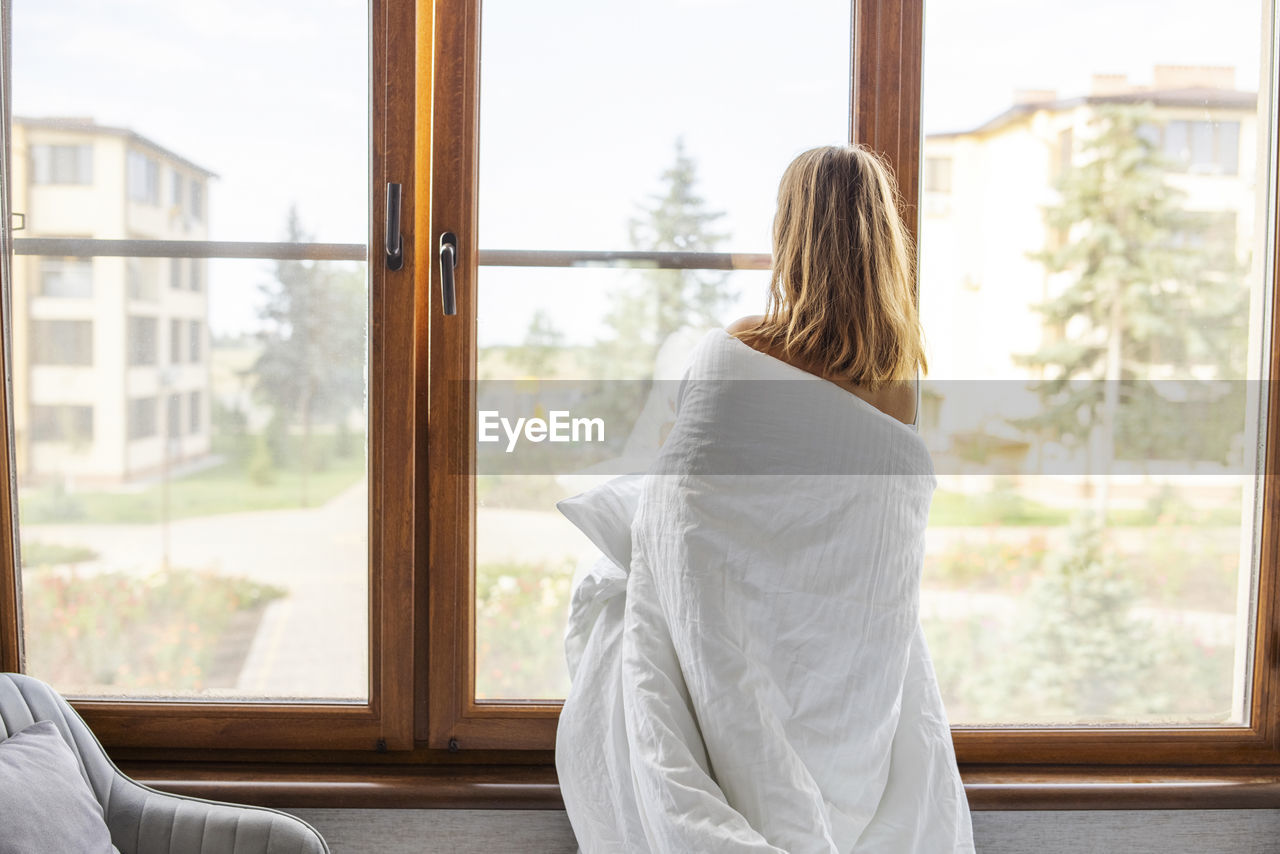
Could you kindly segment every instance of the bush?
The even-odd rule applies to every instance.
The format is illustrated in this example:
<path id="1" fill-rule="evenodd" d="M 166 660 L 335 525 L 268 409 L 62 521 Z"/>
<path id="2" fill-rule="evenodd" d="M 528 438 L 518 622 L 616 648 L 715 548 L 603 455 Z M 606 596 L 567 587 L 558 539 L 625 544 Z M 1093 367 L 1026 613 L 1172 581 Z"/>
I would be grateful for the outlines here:
<path id="1" fill-rule="evenodd" d="M 247 471 L 250 482 L 258 486 L 269 486 L 276 482 L 276 471 L 268 438 L 265 434 L 259 434 L 254 444 L 254 451 L 248 462 Z"/>
<path id="2" fill-rule="evenodd" d="M 476 576 L 476 697 L 541 699 L 566 697 L 569 687 L 563 641 L 567 620 L 573 564 L 568 560 L 562 564 L 504 563 L 479 565 Z"/>
<path id="3" fill-rule="evenodd" d="M 207 675 L 220 639 L 236 612 L 252 611 L 285 594 L 284 589 L 244 579 L 188 570 L 178 569 L 147 575 L 116 572 L 88 575 L 69 573 L 41 573 L 24 577 L 24 616 L 28 672 L 72 693 L 121 693 L 186 691 L 207 688 Z"/>

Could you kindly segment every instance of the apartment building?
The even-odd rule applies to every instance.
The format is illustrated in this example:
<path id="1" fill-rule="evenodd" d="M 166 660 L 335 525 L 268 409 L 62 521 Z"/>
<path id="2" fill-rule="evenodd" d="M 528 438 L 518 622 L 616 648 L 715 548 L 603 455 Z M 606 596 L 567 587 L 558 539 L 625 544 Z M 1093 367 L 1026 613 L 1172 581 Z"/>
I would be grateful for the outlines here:
<path id="1" fill-rule="evenodd" d="M 103 486 L 141 480 L 209 455 L 211 442 L 208 310 L 208 263 L 206 259 L 18 254 L 13 267 L 13 369 L 15 373 L 14 430 L 19 476 L 24 483 L 60 481 Z M 87 238 L 125 240 L 206 240 L 209 233 L 209 182 L 215 174 L 129 129 L 100 125 L 85 118 L 13 118 L 13 209 L 26 217 L 19 238 Z"/>
<path id="2" fill-rule="evenodd" d="M 1108 104 L 1145 104 L 1151 118 L 1146 130 L 1167 164 L 1166 182 L 1186 193 L 1181 206 L 1205 227 L 1191 238 L 1200 245 L 1229 246 L 1242 264 L 1249 260 L 1258 218 L 1258 111 L 1255 92 L 1236 90 L 1231 67 L 1157 66 L 1148 83 L 1132 83 L 1123 75 L 1093 75 L 1089 94 L 1065 97 L 1051 91 L 1019 91 L 1009 109 L 972 129 L 927 135 L 922 148 L 920 271 L 921 310 L 934 380 L 1030 380 L 1033 370 L 1015 363 L 1014 355 L 1035 352 L 1051 334 L 1034 305 L 1060 293 L 1073 282 L 1071 274 L 1052 274 L 1033 255 L 1065 237 L 1051 232 L 1044 212 L 1059 201 L 1055 184 L 1063 171 L 1082 161 L 1086 141 L 1096 132 L 1099 110 Z M 924 413 L 934 439 L 949 444 L 933 450 L 944 452 L 967 440 L 1024 471 L 1035 471 L 1029 456 L 1036 452 L 1021 433 L 992 414 L 982 393 L 971 400 L 927 401 Z M 1034 395 L 1013 392 L 1018 383 L 1000 384 L 1002 415 L 1029 415 L 1039 408 Z M 957 393 L 965 384 L 940 383 Z M 1248 282 L 1258 281 L 1257 258 Z"/>

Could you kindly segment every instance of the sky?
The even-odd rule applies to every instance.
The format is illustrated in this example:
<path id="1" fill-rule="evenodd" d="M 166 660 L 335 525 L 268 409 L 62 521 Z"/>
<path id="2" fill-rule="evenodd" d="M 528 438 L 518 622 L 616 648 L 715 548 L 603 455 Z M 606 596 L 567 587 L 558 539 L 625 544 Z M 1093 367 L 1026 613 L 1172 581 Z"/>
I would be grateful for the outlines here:
<path id="1" fill-rule="evenodd" d="M 771 0 L 545 0 L 484 0 L 481 26 L 480 248 L 628 249 L 626 224 L 658 184 L 679 137 L 698 165 L 699 188 L 709 207 L 722 212 L 727 251 L 766 252 L 777 182 L 789 159 L 808 147 L 845 141 L 848 127 L 849 0 L 791 0 L 783 7 Z M 13 95 L 15 116 L 89 116 L 104 124 L 128 127 L 220 175 L 209 192 L 212 240 L 280 240 L 289 205 L 297 205 L 306 228 L 320 241 L 364 243 L 368 219 L 367 10 L 359 0 L 13 0 Z M 1135 82 L 1149 82 L 1154 64 L 1233 65 L 1237 89 L 1258 88 L 1264 10 L 1257 0 L 1205 3 L 1083 0 L 1067 4 L 1005 0 L 930 0 L 926 4 L 923 128 L 928 132 L 971 128 L 1008 107 L 1015 89 L 1054 89 L 1064 96 L 1084 94 L 1093 73 L 1127 73 Z M 480 273 L 480 344 L 518 343 L 535 309 L 546 310 L 572 341 L 588 342 L 597 333 L 610 288 L 629 286 L 635 274 L 597 271 L 484 269 Z M 270 274 L 264 264 L 211 261 L 211 325 L 216 335 L 256 329 L 257 288 Z M 740 297 L 730 316 L 762 309 L 764 276 L 735 275 Z"/>

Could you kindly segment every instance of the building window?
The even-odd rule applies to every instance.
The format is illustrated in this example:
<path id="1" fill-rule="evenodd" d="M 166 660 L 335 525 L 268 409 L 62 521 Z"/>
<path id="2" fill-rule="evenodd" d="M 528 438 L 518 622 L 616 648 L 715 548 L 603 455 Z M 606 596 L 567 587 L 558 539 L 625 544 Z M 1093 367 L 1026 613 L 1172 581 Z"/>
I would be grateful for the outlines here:
<path id="1" fill-rule="evenodd" d="M 192 320 L 189 324 L 189 358 L 192 363 L 200 363 L 202 356 L 202 346 L 204 330 L 202 322 L 198 320 Z"/>
<path id="2" fill-rule="evenodd" d="M 93 259 L 69 258 L 41 258 L 39 264 L 39 295 L 44 297 L 85 299 L 93 296 Z"/>
<path id="3" fill-rule="evenodd" d="M 1171 169 L 1179 171 L 1233 175 L 1238 173 L 1240 123 L 1236 121 L 1203 121 L 1171 120 L 1164 127 L 1162 148 L 1164 156 Z"/>
<path id="4" fill-rule="evenodd" d="M 181 210 L 184 198 L 183 187 L 184 189 L 184 177 L 176 170 L 171 171 L 171 205 Z"/>
<path id="5" fill-rule="evenodd" d="M 1054 178 L 1059 178 L 1069 170 L 1072 162 L 1074 139 L 1073 129 L 1069 127 L 1059 132 L 1051 171 Z"/>
<path id="6" fill-rule="evenodd" d="M 157 434 L 157 397 L 144 397 L 130 399 L 128 403 L 127 416 L 127 435 L 130 440 L 134 440 L 152 437 Z"/>
<path id="7" fill-rule="evenodd" d="M 129 200 L 155 205 L 159 204 L 159 164 L 156 159 L 138 151 L 129 151 L 127 157 L 127 184 Z"/>
<path id="8" fill-rule="evenodd" d="M 188 399 L 188 429 L 189 433 L 194 434 L 201 432 L 202 426 L 202 394 L 198 391 L 189 392 Z"/>
<path id="9" fill-rule="evenodd" d="M 203 288 L 203 259 L 192 258 L 190 264 L 190 289 L 194 292 L 200 292 Z"/>
<path id="10" fill-rule="evenodd" d="M 924 188 L 926 192 L 947 194 L 951 192 L 952 158 L 939 156 L 925 157 Z"/>
<path id="11" fill-rule="evenodd" d="M 181 413 L 182 395 L 178 393 L 173 393 L 168 396 L 167 415 L 167 438 L 174 439 L 180 438 L 182 420 Z"/>
<path id="12" fill-rule="evenodd" d="M 93 324 L 91 320 L 35 320 L 30 323 L 32 364 L 47 366 L 91 366 L 93 362 Z"/>
<path id="13" fill-rule="evenodd" d="M 190 214 L 195 221 L 203 221 L 203 185 L 194 179 L 191 183 L 190 202 Z"/>
<path id="14" fill-rule="evenodd" d="M 89 405 L 33 405 L 31 411 L 30 439 L 36 442 L 63 442 L 75 444 L 91 442 L 93 437 L 93 407 Z"/>
<path id="15" fill-rule="evenodd" d="M 182 289 L 183 274 L 183 259 L 179 258 L 171 258 L 169 266 L 169 285 L 171 289 Z"/>
<path id="16" fill-rule="evenodd" d="M 182 361 L 182 349 L 181 345 L 182 331 L 182 321 L 175 319 L 171 319 L 169 336 L 170 340 L 170 363 L 177 364 Z"/>
<path id="17" fill-rule="evenodd" d="M 160 259 L 131 257 L 126 260 L 126 290 L 130 299 L 139 301 L 154 302 L 159 298 Z"/>
<path id="18" fill-rule="evenodd" d="M 32 170 L 32 183 L 40 185 L 89 185 L 93 183 L 92 155 L 94 151 L 89 143 L 78 145 L 35 145 L 31 146 Z"/>
<path id="19" fill-rule="evenodd" d="M 156 365 L 158 361 L 158 320 L 153 317 L 130 316 L 127 323 L 127 342 L 128 362 L 129 366 L 139 366 Z"/>

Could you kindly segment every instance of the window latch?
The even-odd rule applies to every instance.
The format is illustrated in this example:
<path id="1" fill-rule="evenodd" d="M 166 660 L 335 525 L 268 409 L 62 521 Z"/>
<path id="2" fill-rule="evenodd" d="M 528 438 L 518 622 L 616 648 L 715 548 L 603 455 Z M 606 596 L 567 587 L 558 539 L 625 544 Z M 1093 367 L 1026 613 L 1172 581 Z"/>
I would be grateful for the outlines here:
<path id="1" fill-rule="evenodd" d="M 447 315 L 456 315 L 456 294 L 454 276 L 454 271 L 457 265 L 457 239 L 454 233 L 447 231 L 441 234 L 439 242 L 439 254 L 441 278 L 441 294 L 443 313 Z"/>
<path id="2" fill-rule="evenodd" d="M 11 231 L 19 231 L 25 229 L 25 213 L 19 212 L 11 212 Z"/>
<path id="3" fill-rule="evenodd" d="M 387 183 L 385 234 L 385 250 L 387 270 L 397 271 L 403 268 L 403 244 L 400 226 L 401 212 L 401 185 L 397 183 Z"/>

